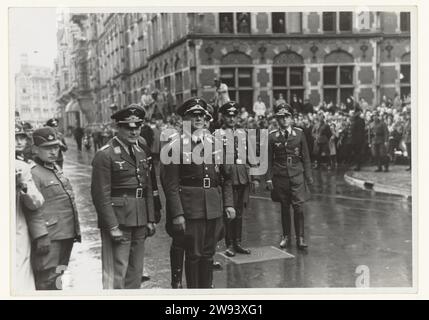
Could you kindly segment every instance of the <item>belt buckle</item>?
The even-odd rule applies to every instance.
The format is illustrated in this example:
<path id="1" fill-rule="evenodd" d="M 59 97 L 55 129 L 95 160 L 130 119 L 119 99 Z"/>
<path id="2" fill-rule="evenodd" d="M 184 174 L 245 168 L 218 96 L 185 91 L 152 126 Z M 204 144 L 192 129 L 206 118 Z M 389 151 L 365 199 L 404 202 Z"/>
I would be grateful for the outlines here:
<path id="1" fill-rule="evenodd" d="M 206 188 L 210 188 L 211 182 L 210 178 L 203 178 L 203 187 Z"/>
<path id="2" fill-rule="evenodd" d="M 143 188 L 137 188 L 136 191 L 136 198 L 143 198 Z"/>
<path id="3" fill-rule="evenodd" d="M 292 165 L 292 157 L 287 157 L 287 163 L 288 165 Z"/>

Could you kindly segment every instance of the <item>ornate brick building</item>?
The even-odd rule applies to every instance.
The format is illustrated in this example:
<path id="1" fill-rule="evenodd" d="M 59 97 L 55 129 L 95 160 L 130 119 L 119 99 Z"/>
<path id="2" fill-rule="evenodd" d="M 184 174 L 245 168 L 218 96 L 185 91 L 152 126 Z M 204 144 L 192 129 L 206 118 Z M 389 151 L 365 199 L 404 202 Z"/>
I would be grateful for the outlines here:
<path id="1" fill-rule="evenodd" d="M 178 101 L 195 94 L 201 95 L 208 99 L 214 96 L 213 80 L 217 78 L 228 84 L 231 97 L 250 109 L 259 94 L 270 106 L 280 93 L 289 101 L 294 94 L 303 99 L 308 98 L 314 105 L 324 101 L 343 102 L 348 95 L 364 99 L 371 104 L 376 104 L 383 95 L 393 98 L 395 94 L 408 94 L 410 90 L 410 12 L 290 12 L 254 13 L 235 12 L 231 13 L 191 13 L 179 20 L 179 14 L 151 14 L 148 20 L 149 49 L 148 60 L 148 77 L 150 84 L 157 87 L 170 86 L 175 93 Z"/>
<path id="2" fill-rule="evenodd" d="M 97 121 L 108 122 L 113 106 L 122 107 L 131 103 L 139 103 L 144 89 L 148 87 L 149 93 L 156 89 L 173 95 L 176 105 L 193 95 L 200 95 L 210 100 L 215 94 L 214 78 L 228 84 L 230 97 L 250 110 L 259 95 L 267 105 L 271 105 L 281 92 L 287 101 L 294 95 L 302 99 L 309 99 L 314 105 L 324 101 L 343 102 L 346 97 L 364 98 L 371 106 L 377 104 L 383 95 L 392 98 L 397 94 L 405 95 L 410 93 L 410 12 L 393 12 L 263 12 L 171 13 L 107 13 L 79 15 L 71 15 L 72 21 L 81 28 L 79 41 L 74 40 L 74 56 L 79 63 L 72 69 L 78 82 L 82 80 L 84 84 L 77 84 L 86 100 L 91 96 L 93 104 L 87 103 L 88 122 Z M 78 70 L 87 76 L 78 77 Z"/>

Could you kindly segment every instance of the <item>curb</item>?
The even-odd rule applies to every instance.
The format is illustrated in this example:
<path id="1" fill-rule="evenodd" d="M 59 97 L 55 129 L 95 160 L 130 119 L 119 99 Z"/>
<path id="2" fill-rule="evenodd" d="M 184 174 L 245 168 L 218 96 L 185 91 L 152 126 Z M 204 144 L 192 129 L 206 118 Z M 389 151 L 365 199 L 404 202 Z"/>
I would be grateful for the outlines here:
<path id="1" fill-rule="evenodd" d="M 401 196 L 408 200 L 412 200 L 412 196 L 411 192 L 401 189 L 397 189 L 384 185 L 375 183 L 369 180 L 364 180 L 353 177 L 350 172 L 346 172 L 344 175 L 345 182 L 349 184 L 365 190 L 372 191 L 394 195 Z"/>

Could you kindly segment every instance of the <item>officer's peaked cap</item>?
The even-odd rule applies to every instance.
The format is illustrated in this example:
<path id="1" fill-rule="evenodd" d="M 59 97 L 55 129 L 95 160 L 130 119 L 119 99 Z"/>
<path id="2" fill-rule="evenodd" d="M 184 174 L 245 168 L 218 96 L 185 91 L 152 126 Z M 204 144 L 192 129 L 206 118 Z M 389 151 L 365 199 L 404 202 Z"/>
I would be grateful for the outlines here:
<path id="1" fill-rule="evenodd" d="M 117 124 L 121 125 L 125 125 L 131 128 L 135 128 L 139 126 L 144 120 L 146 114 L 143 108 L 136 104 L 131 104 L 131 105 L 116 112 L 110 117 L 115 120 Z"/>
<path id="2" fill-rule="evenodd" d="M 53 127 L 58 127 L 59 122 L 57 118 L 51 118 L 53 119 L 49 119 L 46 123 L 46 126 Z"/>
<path id="3" fill-rule="evenodd" d="M 15 123 L 15 136 L 18 135 L 23 135 L 27 136 L 27 134 L 24 129 L 22 125 L 18 123 Z"/>
<path id="4" fill-rule="evenodd" d="M 59 140 L 57 138 L 56 130 L 51 127 L 41 127 L 43 128 L 36 129 L 33 133 L 33 139 L 34 145 L 42 147 L 45 146 L 57 145 L 59 144 Z"/>
<path id="5" fill-rule="evenodd" d="M 238 114 L 239 112 L 240 106 L 234 101 L 230 101 L 221 106 L 222 107 L 218 111 L 224 115 L 234 116 Z"/>
<path id="6" fill-rule="evenodd" d="M 289 104 L 285 103 L 280 103 L 279 105 L 275 106 L 274 110 L 275 116 L 285 116 L 287 115 L 292 116 L 293 114 L 293 110 Z"/>
<path id="7" fill-rule="evenodd" d="M 204 99 L 196 97 L 194 97 L 187 100 L 177 109 L 177 113 L 181 116 L 183 116 L 187 114 L 206 114 L 206 110 L 208 109 L 208 105 L 206 101 Z"/>

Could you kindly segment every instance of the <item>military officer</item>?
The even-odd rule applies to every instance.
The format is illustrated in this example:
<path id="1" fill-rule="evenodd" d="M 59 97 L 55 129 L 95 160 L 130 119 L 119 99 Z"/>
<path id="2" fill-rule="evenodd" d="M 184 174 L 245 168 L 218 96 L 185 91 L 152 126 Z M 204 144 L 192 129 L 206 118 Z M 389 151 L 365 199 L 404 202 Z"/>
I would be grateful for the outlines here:
<path id="1" fill-rule="evenodd" d="M 281 203 L 281 215 L 283 235 L 280 245 L 281 248 L 285 248 L 291 245 L 291 223 L 290 206 L 292 205 L 294 212 L 294 221 L 297 249 L 304 249 L 308 246 L 304 241 L 304 219 L 303 204 L 309 197 L 304 179 L 309 184 L 313 183 L 310 158 L 304 133 L 301 129 L 293 126 L 292 109 L 288 104 L 282 103 L 275 107 L 275 115 L 280 128 L 269 133 L 268 144 L 268 168 L 266 176 L 267 187 L 272 191 L 272 199 Z"/>
<path id="2" fill-rule="evenodd" d="M 213 275 L 213 259 L 217 242 L 221 237 L 223 229 L 223 213 L 232 220 L 235 216 L 232 194 L 232 183 L 230 176 L 223 165 L 216 164 L 215 157 L 220 155 L 223 151 L 210 149 L 212 161 L 206 161 L 205 156 L 200 163 L 195 157 L 200 149 L 201 153 L 206 145 L 215 145 L 213 137 L 205 127 L 207 104 L 202 98 L 191 98 L 183 103 L 176 112 L 184 119 L 184 125 L 190 122 L 191 132 L 184 130 L 182 134 L 178 133 L 172 134 L 164 145 L 161 152 L 161 180 L 166 198 L 167 226 L 167 231 L 173 238 L 172 249 L 176 247 L 177 261 L 176 267 L 181 263 L 180 248 L 185 248 L 185 275 L 188 288 L 211 288 Z M 166 147 L 173 153 L 177 151 L 181 159 L 177 162 L 166 163 L 164 158 Z M 175 265 L 172 260 L 172 267 Z"/>
<path id="3" fill-rule="evenodd" d="M 98 217 L 98 225 L 101 231 L 102 249 L 102 280 L 104 289 L 135 289 L 140 288 L 143 269 L 144 245 L 146 237 L 154 233 L 155 214 L 152 185 L 149 169 L 149 162 L 148 155 L 137 143 L 139 137 L 141 125 L 145 116 L 144 110 L 139 105 L 131 105 L 114 113 L 111 118 L 115 120 L 118 129 L 117 135 L 97 152 L 92 163 L 93 169 L 92 174 L 91 193 Z"/>
<path id="4" fill-rule="evenodd" d="M 62 169 L 64 160 L 63 153 L 67 151 L 68 149 L 67 145 L 62 133 L 58 131 L 58 127 L 59 123 L 58 119 L 54 118 L 51 119 L 50 119 L 46 122 L 46 126 L 48 126 L 54 128 L 56 132 L 58 141 L 59 141 L 60 151 L 59 149 L 58 157 L 56 162 L 58 166 Z"/>
<path id="5" fill-rule="evenodd" d="M 35 185 L 42 195 L 45 201 L 40 210 L 42 217 L 38 214 L 31 214 L 26 217 L 32 241 L 32 262 L 35 279 L 36 290 L 57 290 L 62 289 L 61 276 L 68 265 L 74 242 L 81 240 L 78 214 L 74 194 L 70 182 L 56 164 L 56 160 L 60 147 L 60 143 L 53 128 L 49 127 L 44 127 L 33 131 L 33 137 L 35 157 L 34 156 L 35 165 L 31 170 L 32 175 Z"/>
<path id="6" fill-rule="evenodd" d="M 380 115 L 376 112 L 374 115 L 374 121 L 371 127 L 371 144 L 373 153 L 377 166 L 376 172 L 382 172 L 382 166 L 384 166 L 384 171 L 388 173 L 389 167 L 389 159 L 387 155 L 387 148 L 389 136 L 389 132 L 386 124 L 381 118 L 380 120 Z"/>
<path id="7" fill-rule="evenodd" d="M 235 101 L 230 101 L 222 105 L 219 110 L 224 120 L 224 127 L 221 131 L 225 147 L 227 153 L 228 136 L 234 139 L 234 164 L 227 164 L 225 165 L 231 173 L 233 189 L 234 208 L 236 212 L 236 218 L 232 220 L 225 219 L 225 239 L 226 249 L 225 254 L 230 257 L 235 256 L 236 253 L 245 254 L 251 254 L 250 250 L 242 247 L 241 243 L 242 237 L 242 223 L 249 200 L 250 186 L 252 183 L 256 191 L 259 185 L 259 181 L 255 176 L 250 176 L 249 171 L 250 167 L 247 160 L 247 135 L 245 129 L 236 129 L 237 117 L 240 107 Z M 244 157 L 239 155 L 239 143 L 238 139 L 241 139 L 241 146 L 243 146 Z"/>

